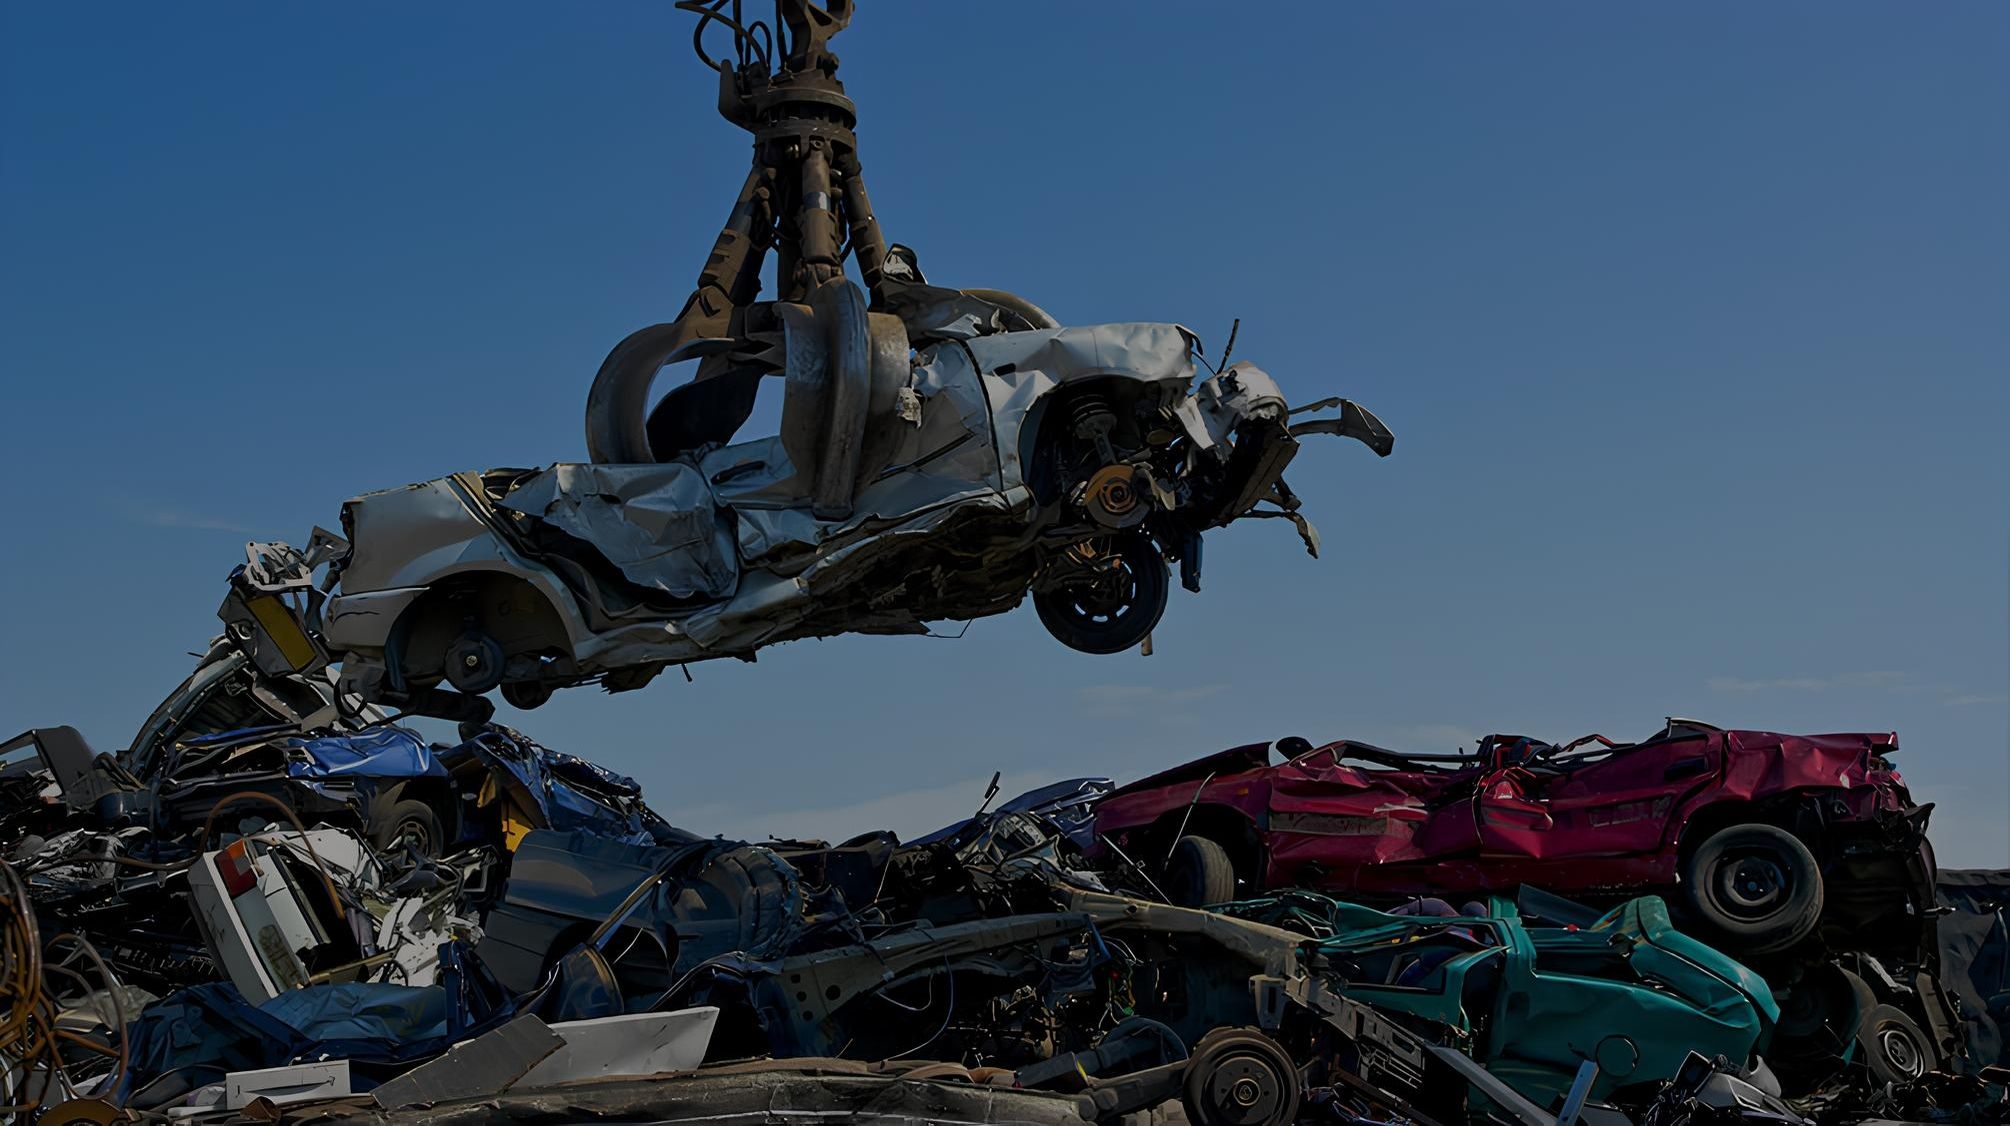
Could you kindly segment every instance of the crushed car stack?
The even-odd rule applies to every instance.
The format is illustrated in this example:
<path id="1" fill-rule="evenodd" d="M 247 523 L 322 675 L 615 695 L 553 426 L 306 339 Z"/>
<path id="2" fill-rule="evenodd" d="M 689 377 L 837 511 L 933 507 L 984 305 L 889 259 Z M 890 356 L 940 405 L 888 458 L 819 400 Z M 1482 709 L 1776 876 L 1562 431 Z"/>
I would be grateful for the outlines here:
<path id="1" fill-rule="evenodd" d="M 6 1104 L 47 1121 L 110 1121 L 112 1115 L 299 1122 L 491 1121 L 557 1115 L 669 1122 L 739 1113 L 970 1121 L 1106 1122 L 1149 1111 L 1217 1126 L 1279 1126 L 1296 1121 L 1463 1123 L 2004 1119 L 1996 1026 L 1991 935 L 2003 880 L 1934 871 L 1924 821 L 1891 766 L 1894 736 L 1788 737 L 1675 721 L 1641 744 L 1489 737 L 1470 756 L 1415 757 L 1347 741 L 1246 746 L 1121 787 L 1093 777 L 1054 783 L 908 843 L 882 832 L 843 842 L 706 840 L 663 823 L 630 780 L 494 723 L 466 722 L 452 745 L 434 744 L 367 707 L 337 707 L 329 674 L 269 674 L 226 635 L 121 754 L 98 754 L 71 728 L 33 729 L 0 747 L 0 896 L 6 899 Z M 1938 892 L 1978 925 L 1936 925 Z M 1824 764 L 1819 779 L 1783 775 L 1779 757 Z"/>
<path id="2" fill-rule="evenodd" d="M 1888 734 L 1784 735 L 1674 720 L 1640 743 L 1491 736 L 1469 754 L 1431 756 L 1293 738 L 1230 749 L 1119 788 L 1099 777 L 1059 781 L 910 842 L 879 832 L 844 841 L 706 839 L 664 823 L 631 780 L 494 723 L 490 692 L 525 710 L 576 684 L 632 691 L 671 667 L 839 633 L 908 633 L 1031 603 L 1054 638 L 1080 652 L 1148 651 L 1172 584 L 1200 590 L 1203 535 L 1249 517 L 1288 520 L 1314 555 L 1319 541 L 1283 473 L 1308 435 L 1348 436 L 1387 457 L 1394 436 L 1369 410 L 1335 397 L 1291 408 L 1272 376 L 1170 323 L 1065 327 L 1021 296 L 928 284 L 911 249 L 885 241 L 865 192 L 849 101 L 828 48 L 852 4 L 777 0 L 773 22 L 745 20 L 739 0 L 680 0 L 720 81 L 719 112 L 755 138 L 753 168 L 681 314 L 617 344 L 595 379 L 586 414 L 591 463 L 467 472 L 356 497 L 303 547 L 256 542 L 228 579 L 221 636 L 118 753 L 99 753 L 71 726 L 34 728 L 0 746 L 0 1107 L 10 1120 L 357 1123 L 686 1122 L 1115 1123 L 1590 1126 L 2004 1121 L 2002 873 L 1939 873 Z M 762 379 L 784 381 L 778 434 L 742 438 Z M 457 722 L 457 738 L 435 743 L 404 724 L 413 715 Z M 683 360 L 697 373 L 651 405 L 658 370 Z M 757 300 L 772 250 L 776 300 Z"/>

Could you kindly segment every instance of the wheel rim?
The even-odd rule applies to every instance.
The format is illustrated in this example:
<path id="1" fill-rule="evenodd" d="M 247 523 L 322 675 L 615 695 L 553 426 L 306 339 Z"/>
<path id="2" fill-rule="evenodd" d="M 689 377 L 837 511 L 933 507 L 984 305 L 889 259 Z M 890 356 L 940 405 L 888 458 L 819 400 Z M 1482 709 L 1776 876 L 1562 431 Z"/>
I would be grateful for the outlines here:
<path id="1" fill-rule="evenodd" d="M 411 847 L 415 851 L 423 855 L 431 855 L 432 833 L 428 826 L 417 820 L 404 820 L 397 825 L 392 838 L 395 844 Z"/>
<path id="2" fill-rule="evenodd" d="M 1278 1114 L 1285 1100 L 1279 1077 L 1267 1062 L 1253 1055 L 1236 1055 L 1220 1063 L 1209 1078 L 1207 1088 L 1210 1103 L 1220 1122 L 1238 1124 L 1265 1122 Z"/>
<path id="3" fill-rule="evenodd" d="M 1919 1044 L 1910 1030 L 1895 1023 L 1881 1025 L 1876 1031 L 1873 1040 L 1875 1047 L 1893 1071 L 1906 1076 L 1917 1078 L 1926 1072 L 1924 1045 Z"/>
<path id="4" fill-rule="evenodd" d="M 1791 879 L 1777 858 L 1765 851 L 1724 857 L 1715 870 L 1713 883 L 1717 901 L 1729 913 L 1738 918 L 1749 920 L 1763 919 L 1779 911 L 1791 894 Z"/>
<path id="5" fill-rule="evenodd" d="M 1083 627 L 1100 631 L 1114 630 L 1128 615 L 1137 611 L 1138 577 L 1126 559 L 1118 557 L 1109 563 L 1107 569 L 1069 580 L 1056 592 L 1063 607 Z"/>
<path id="6" fill-rule="evenodd" d="M 456 639 L 445 651 L 443 674 L 448 683 L 461 692 L 479 695 L 501 684 L 505 656 L 498 642 L 484 634 L 470 633 Z"/>
<path id="7" fill-rule="evenodd" d="M 1105 654 L 1120 652 L 1146 641 L 1166 608 L 1170 580 L 1158 550 L 1150 539 L 1134 532 L 1072 545 L 1052 565 L 1053 574 L 1033 591 L 1033 601 L 1041 621 L 1055 638 L 1082 652 Z"/>

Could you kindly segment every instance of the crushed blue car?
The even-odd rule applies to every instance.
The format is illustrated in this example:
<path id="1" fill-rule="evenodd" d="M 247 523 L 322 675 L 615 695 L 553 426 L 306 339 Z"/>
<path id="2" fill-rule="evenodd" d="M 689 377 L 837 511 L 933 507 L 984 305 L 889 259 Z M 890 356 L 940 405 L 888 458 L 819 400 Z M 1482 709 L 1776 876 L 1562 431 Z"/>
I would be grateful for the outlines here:
<path id="1" fill-rule="evenodd" d="M 1115 789 L 1115 781 L 1106 777 L 1082 777 L 1049 784 L 1023 793 L 987 812 L 983 811 L 907 842 L 911 845 L 927 845 L 952 840 L 965 834 L 974 826 L 994 820 L 1001 815 L 1026 814 L 1042 818 L 1053 828 L 1079 848 L 1087 848 L 1093 838 L 1093 811 L 1095 803 Z"/>
<path id="2" fill-rule="evenodd" d="M 504 726 L 483 724 L 454 746 L 430 743 L 408 728 L 385 724 L 354 731 L 308 736 L 289 729 L 259 728 L 200 737 L 174 746 L 160 759 L 161 773 L 149 786 L 166 822 L 200 825 L 228 801 L 241 816 L 269 816 L 269 806 L 233 796 L 250 791 L 282 800 L 304 819 L 357 828 L 378 848 L 408 847 L 425 856 L 438 856 L 473 843 L 518 837 L 530 829 L 587 830 L 615 840 L 651 844 L 666 827 L 642 801 L 640 786 L 631 779 L 574 756 L 551 750 Z"/>

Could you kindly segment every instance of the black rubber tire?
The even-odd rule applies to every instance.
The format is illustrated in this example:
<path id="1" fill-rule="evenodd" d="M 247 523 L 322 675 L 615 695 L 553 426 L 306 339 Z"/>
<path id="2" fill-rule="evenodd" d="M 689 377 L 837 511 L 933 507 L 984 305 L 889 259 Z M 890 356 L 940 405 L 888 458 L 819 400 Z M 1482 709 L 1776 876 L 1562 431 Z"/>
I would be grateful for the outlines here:
<path id="1" fill-rule="evenodd" d="M 1771 825 L 1749 823 L 1720 829 L 1694 848 L 1683 868 L 1683 886 L 1690 908 L 1737 953 L 1755 954 L 1775 952 L 1794 945 L 1814 930 L 1825 898 L 1819 868 L 1809 848 L 1791 833 Z"/>
<path id="2" fill-rule="evenodd" d="M 436 858 L 442 854 L 446 845 L 444 829 L 438 812 L 426 802 L 411 798 L 399 798 L 388 803 L 379 801 L 380 808 L 372 809 L 369 837 L 378 851 L 397 851 L 409 842 L 421 856 Z"/>
<path id="3" fill-rule="evenodd" d="M 1177 840 L 1166 865 L 1164 891 L 1176 906 L 1201 907 L 1233 901 L 1237 896 L 1237 877 L 1231 857 L 1218 842 L 1204 836 L 1186 835 Z"/>
<path id="4" fill-rule="evenodd" d="M 1822 963 L 1810 966 L 1780 999 L 1780 1016 L 1774 1028 L 1774 1050 L 1793 1057 L 1803 1048 L 1829 1055 L 1840 1055 L 1865 1016 L 1876 1004 L 1875 995 L 1860 976 L 1834 963 Z"/>
<path id="5" fill-rule="evenodd" d="M 1137 646 L 1149 636 L 1162 617 L 1169 601 L 1170 576 L 1162 555 L 1147 537 L 1135 534 L 1116 537 L 1113 548 L 1125 573 L 1114 580 L 1127 583 L 1121 607 L 1113 610 L 1084 595 L 1084 587 L 1066 583 L 1032 594 L 1037 615 L 1049 633 L 1067 647 L 1082 652 L 1105 655 L 1122 652 Z"/>
<path id="6" fill-rule="evenodd" d="M 1878 1083 L 1907 1084 L 1940 1067 L 1939 1054 L 1925 1032 L 1903 1010 L 1888 1004 L 1873 1006 L 1866 1014 L 1857 1033 L 1857 1044 L 1867 1068 Z"/>
<path id="7" fill-rule="evenodd" d="M 505 681 L 500 688 L 500 693 L 505 702 L 521 710 L 534 710 L 549 701 L 554 693 L 554 689 L 550 684 L 540 681 Z"/>
<path id="8" fill-rule="evenodd" d="M 1182 1105 L 1191 1126 L 1290 1126 L 1296 1119 L 1300 1101 L 1301 1078 L 1291 1057 L 1274 1041 L 1254 1029 L 1218 1028 L 1204 1035 L 1195 1046 L 1183 1082 Z"/>

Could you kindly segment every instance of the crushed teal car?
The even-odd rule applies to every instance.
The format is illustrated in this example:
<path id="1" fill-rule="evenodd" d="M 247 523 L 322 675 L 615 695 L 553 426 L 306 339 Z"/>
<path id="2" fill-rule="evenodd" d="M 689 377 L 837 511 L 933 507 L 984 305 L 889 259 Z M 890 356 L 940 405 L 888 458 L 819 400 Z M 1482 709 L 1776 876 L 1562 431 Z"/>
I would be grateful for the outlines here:
<path id="1" fill-rule="evenodd" d="M 1763 1046 L 1779 1013 L 1775 999 L 1761 977 L 1714 949 L 1675 930 L 1659 897 L 1634 898 L 1584 926 L 1542 925 L 1526 920 L 1512 900 L 1496 897 L 1461 914 L 1434 900 L 1440 914 L 1389 913 L 1301 891 L 1225 906 L 1221 912 L 1301 930 L 1311 936 L 1302 951 L 1307 965 L 1353 997 L 1437 1031 L 1538 1105 L 1554 1105 L 1585 1059 L 1599 1064 L 1593 1098 L 1673 1078 L 1691 1051 L 1743 1063 Z"/>

